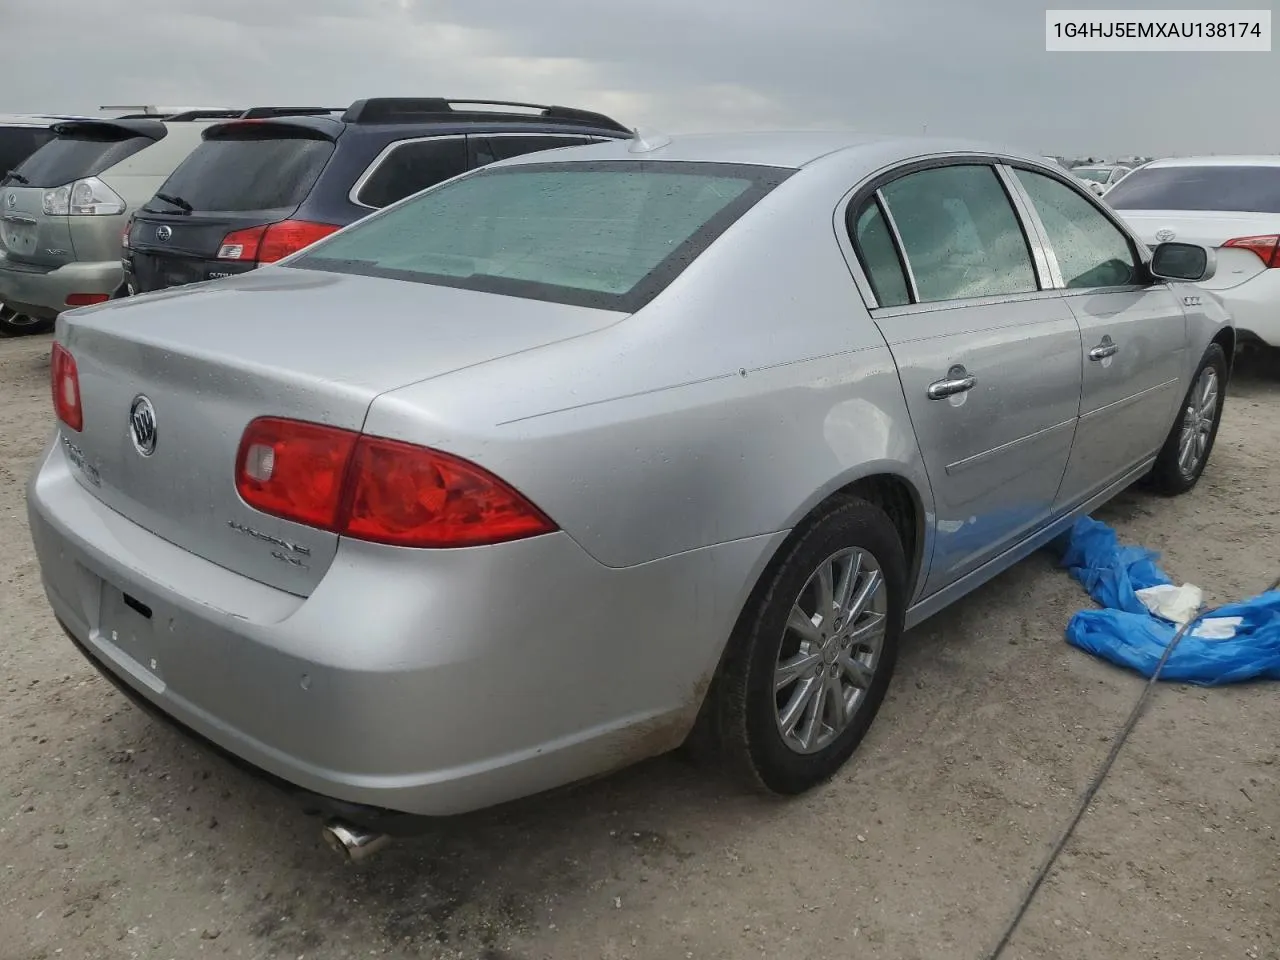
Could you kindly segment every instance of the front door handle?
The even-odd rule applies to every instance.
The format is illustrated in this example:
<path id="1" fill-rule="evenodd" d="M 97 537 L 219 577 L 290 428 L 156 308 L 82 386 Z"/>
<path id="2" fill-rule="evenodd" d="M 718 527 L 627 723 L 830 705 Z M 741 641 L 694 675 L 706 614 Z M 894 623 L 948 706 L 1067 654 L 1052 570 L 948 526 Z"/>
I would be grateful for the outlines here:
<path id="1" fill-rule="evenodd" d="M 946 377 L 932 383 L 928 387 L 927 394 L 930 400 L 940 400 L 969 391 L 975 386 L 977 381 L 975 377 L 968 373 L 964 366 L 956 364 L 949 369 Z"/>
<path id="2" fill-rule="evenodd" d="M 1119 348 L 1118 344 L 1114 343 L 1109 335 L 1104 335 L 1100 343 L 1089 351 L 1089 358 L 1094 361 L 1100 361 L 1112 356 L 1118 352 Z"/>

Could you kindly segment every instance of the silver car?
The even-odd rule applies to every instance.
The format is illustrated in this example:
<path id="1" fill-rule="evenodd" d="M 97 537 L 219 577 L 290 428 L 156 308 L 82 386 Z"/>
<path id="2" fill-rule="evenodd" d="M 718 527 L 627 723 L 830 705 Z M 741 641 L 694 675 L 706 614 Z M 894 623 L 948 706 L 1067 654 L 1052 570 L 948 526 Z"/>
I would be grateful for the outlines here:
<path id="1" fill-rule="evenodd" d="M 74 643 L 128 691 L 228 752 L 310 795 L 312 804 L 364 828 L 389 811 L 442 816 L 484 807 L 614 769 L 693 740 L 761 787 L 796 794 L 834 774 L 866 733 L 889 684 L 902 632 L 968 593 L 1140 478 L 1169 494 L 1193 488 L 1214 445 L 1236 334 L 1216 300 L 1187 283 L 1213 274 L 1212 254 L 1191 244 L 1147 248 L 1076 180 L 1041 159 L 958 142 L 797 133 L 624 141 L 519 158 L 466 174 L 374 214 L 288 259 L 249 274 L 63 314 L 52 359 L 58 428 L 29 487 L 30 522 L 50 603 Z"/>
<path id="2" fill-rule="evenodd" d="M 121 242 L 130 214 L 154 193 L 176 166 L 201 142 L 200 133 L 213 117 L 197 112 L 166 118 L 88 118 L 63 120 L 52 127 L 56 135 L 0 179 L 0 303 L 33 321 L 24 333 L 48 327 L 62 310 L 105 302 L 122 284 Z M 236 115 L 227 111 L 210 111 L 222 117 Z"/>

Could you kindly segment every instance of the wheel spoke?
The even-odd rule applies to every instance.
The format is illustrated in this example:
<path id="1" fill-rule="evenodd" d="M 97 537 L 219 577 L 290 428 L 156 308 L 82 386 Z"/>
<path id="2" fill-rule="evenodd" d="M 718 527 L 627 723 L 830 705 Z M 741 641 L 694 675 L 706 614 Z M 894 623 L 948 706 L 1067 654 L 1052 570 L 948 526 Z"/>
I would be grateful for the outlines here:
<path id="1" fill-rule="evenodd" d="M 779 665 L 775 672 L 775 693 L 805 676 L 816 666 L 822 663 L 822 657 L 818 654 L 803 650 Z"/>
<path id="2" fill-rule="evenodd" d="M 787 629 L 799 634 L 802 640 L 812 644 L 820 644 L 822 639 L 818 628 L 814 625 L 812 617 L 803 610 L 797 602 L 792 608 L 787 623 Z"/>
<path id="3" fill-rule="evenodd" d="M 828 629 L 836 614 L 833 577 L 833 563 L 829 561 L 821 566 L 817 573 L 817 584 L 818 590 L 817 605 L 815 613 L 821 617 L 823 627 Z"/>
<path id="4" fill-rule="evenodd" d="M 779 725 L 784 736 L 791 735 L 813 699 L 819 686 L 819 681 L 815 678 L 809 678 L 798 684 L 792 696 L 779 716 Z"/>
<path id="5" fill-rule="evenodd" d="M 835 599 L 839 609 L 841 617 L 847 621 L 850 619 L 854 593 L 857 587 L 859 577 L 862 567 L 862 553 L 856 553 L 844 564 L 844 569 L 835 591 Z"/>
<path id="6" fill-rule="evenodd" d="M 874 670 L 850 654 L 846 653 L 841 655 L 837 662 L 853 684 L 861 689 L 869 689 L 874 675 Z"/>
<path id="7" fill-rule="evenodd" d="M 1193 447 L 1195 435 L 1193 431 L 1184 429 L 1181 440 L 1180 447 L 1180 452 L 1178 462 L 1179 466 L 1184 472 L 1189 470 L 1193 461 Z"/>
<path id="8" fill-rule="evenodd" d="M 851 617 L 856 620 L 866 609 L 871 600 L 882 584 L 882 576 L 878 570 L 872 570 L 867 573 L 863 584 L 857 596 L 853 602 Z"/>
<path id="9" fill-rule="evenodd" d="M 853 631 L 848 634 L 847 638 L 854 647 L 869 645 L 883 636 L 885 628 L 885 616 L 871 611 Z"/>
<path id="10" fill-rule="evenodd" d="M 818 678 L 813 681 L 814 691 L 805 714 L 804 724 L 798 736 L 803 747 L 807 750 L 814 748 L 815 741 L 821 730 L 825 709 L 827 687 L 823 678 Z"/>
<path id="11" fill-rule="evenodd" d="M 1200 410 L 1203 411 L 1210 409 L 1216 404 L 1217 394 L 1217 379 L 1215 374 L 1211 370 L 1206 370 L 1204 377 L 1204 381 L 1201 395 Z"/>

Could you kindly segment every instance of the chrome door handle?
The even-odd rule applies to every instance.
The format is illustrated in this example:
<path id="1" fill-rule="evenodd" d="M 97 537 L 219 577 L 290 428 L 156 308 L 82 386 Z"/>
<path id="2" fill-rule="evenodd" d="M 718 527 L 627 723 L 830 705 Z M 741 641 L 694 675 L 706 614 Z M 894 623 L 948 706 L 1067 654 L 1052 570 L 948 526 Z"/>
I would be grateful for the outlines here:
<path id="1" fill-rule="evenodd" d="M 1109 335 L 1104 335 L 1102 341 L 1096 346 L 1089 351 L 1089 358 L 1094 361 L 1099 361 L 1112 356 L 1117 353 L 1119 349 L 1119 345 L 1113 342 Z"/>
<path id="2" fill-rule="evenodd" d="M 976 377 L 970 375 L 962 365 L 955 365 L 950 368 L 946 377 L 932 383 L 928 387 L 927 394 L 930 400 L 941 400 L 971 390 L 977 383 Z"/>
<path id="3" fill-rule="evenodd" d="M 34 225 L 39 221 L 34 217 L 20 214 L 8 213 L 0 217 L 2 221 L 27 225 Z"/>

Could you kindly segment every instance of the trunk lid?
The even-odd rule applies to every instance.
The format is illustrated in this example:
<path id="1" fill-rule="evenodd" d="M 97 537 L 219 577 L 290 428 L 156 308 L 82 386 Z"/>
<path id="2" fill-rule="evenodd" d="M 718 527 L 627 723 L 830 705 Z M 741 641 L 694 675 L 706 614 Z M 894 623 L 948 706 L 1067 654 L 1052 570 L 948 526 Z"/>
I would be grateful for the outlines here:
<path id="1" fill-rule="evenodd" d="M 324 575 L 337 549 L 337 535 L 271 517 L 249 508 L 234 487 L 234 463 L 242 431 L 253 418 L 266 415 L 292 417 L 359 431 L 372 401 L 380 393 L 493 359 L 602 329 L 622 319 L 622 314 L 415 283 L 272 266 L 211 286 L 181 288 L 64 315 L 62 339 L 78 364 L 85 427 L 79 435 L 63 427 L 82 485 L 106 504 L 161 537 L 230 570 L 299 595 L 308 595 Z M 144 394 L 154 407 L 157 440 L 153 454 L 143 457 L 134 447 L 129 428 L 131 407 Z"/>
<path id="2" fill-rule="evenodd" d="M 1199 285 L 1210 290 L 1225 290 L 1240 285 L 1268 268 L 1256 254 L 1246 249 L 1223 248 L 1222 244 L 1234 238 L 1280 234 L 1280 214 L 1221 211 L 1124 210 L 1116 211 L 1150 247 L 1166 239 L 1197 244 L 1216 250 L 1218 265 L 1215 277 Z"/>
<path id="3" fill-rule="evenodd" d="M 45 188 L 33 186 L 24 186 L 12 180 L 0 190 L 0 243 L 10 264 L 20 269 L 25 267 L 44 272 L 57 268 L 75 260 L 68 217 L 48 216 L 43 211 L 42 200 Z"/>

